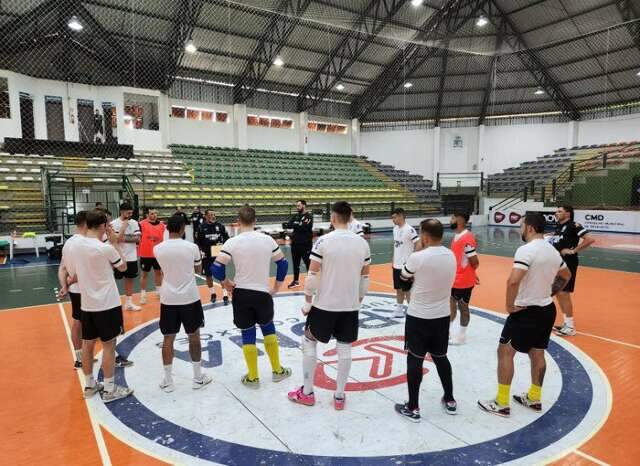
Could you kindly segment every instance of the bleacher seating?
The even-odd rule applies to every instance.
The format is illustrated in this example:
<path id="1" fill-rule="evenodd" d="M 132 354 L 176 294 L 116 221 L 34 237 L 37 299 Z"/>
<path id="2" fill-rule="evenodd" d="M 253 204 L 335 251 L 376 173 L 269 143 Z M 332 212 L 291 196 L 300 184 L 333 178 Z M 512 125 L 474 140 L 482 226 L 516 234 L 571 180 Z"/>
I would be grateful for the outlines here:
<path id="1" fill-rule="evenodd" d="M 418 201 L 432 204 L 434 207 L 440 205 L 440 197 L 437 191 L 433 189 L 433 182 L 420 175 L 412 174 L 405 170 L 400 170 L 390 165 L 386 165 L 377 161 L 369 160 L 367 161 L 378 170 L 410 191 L 415 194 Z"/>

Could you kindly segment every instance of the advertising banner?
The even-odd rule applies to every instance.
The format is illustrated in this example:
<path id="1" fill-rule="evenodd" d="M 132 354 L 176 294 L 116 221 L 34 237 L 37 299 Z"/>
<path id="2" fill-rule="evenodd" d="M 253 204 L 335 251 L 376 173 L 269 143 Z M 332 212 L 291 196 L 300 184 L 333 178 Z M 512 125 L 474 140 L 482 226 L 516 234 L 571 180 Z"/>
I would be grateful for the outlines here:
<path id="1" fill-rule="evenodd" d="M 636 233 L 640 233 L 640 212 L 634 211 L 585 210 L 576 210 L 574 217 L 575 221 L 591 231 Z M 514 208 L 512 209 L 499 210 L 494 211 L 489 214 L 489 224 L 493 226 L 508 226 L 512 227 L 519 226 L 521 219 L 526 213 L 535 211 L 525 211 L 521 209 Z M 556 222 L 554 216 L 555 208 L 550 209 L 536 210 L 544 215 L 549 226 L 555 226 Z"/>

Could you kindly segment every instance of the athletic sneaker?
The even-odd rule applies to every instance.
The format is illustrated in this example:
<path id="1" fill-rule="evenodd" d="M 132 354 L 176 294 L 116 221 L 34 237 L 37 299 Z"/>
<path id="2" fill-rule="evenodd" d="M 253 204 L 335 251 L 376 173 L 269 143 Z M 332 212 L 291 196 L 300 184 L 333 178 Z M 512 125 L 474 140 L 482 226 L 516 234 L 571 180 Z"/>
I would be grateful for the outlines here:
<path id="1" fill-rule="evenodd" d="M 104 403 L 107 403 L 130 396 L 134 392 L 131 388 L 118 385 L 114 385 L 114 389 L 112 392 L 102 391 L 101 396 L 102 394 L 102 399 Z"/>
<path id="2" fill-rule="evenodd" d="M 457 403 L 455 400 L 449 401 L 445 401 L 443 397 L 441 400 L 441 405 L 443 409 L 447 414 L 452 415 L 456 415 L 457 413 Z"/>
<path id="3" fill-rule="evenodd" d="M 502 406 L 498 404 L 496 400 L 478 400 L 478 406 L 483 410 L 490 413 L 503 417 L 510 417 L 510 406 Z"/>
<path id="4" fill-rule="evenodd" d="M 534 401 L 529 398 L 526 392 L 520 395 L 513 395 L 513 399 L 520 404 L 537 412 L 542 412 L 542 406 L 541 401 Z"/>
<path id="5" fill-rule="evenodd" d="M 125 368 L 133 366 L 134 363 L 126 358 L 120 355 L 117 355 L 115 359 L 115 367 L 121 368 Z"/>
<path id="6" fill-rule="evenodd" d="M 308 394 L 309 395 L 304 394 L 304 387 L 302 386 L 297 389 L 288 393 L 288 399 L 293 402 L 307 406 L 313 406 L 315 403 L 315 397 L 314 393 Z"/>
<path id="7" fill-rule="evenodd" d="M 142 308 L 132 303 L 126 305 L 125 310 L 130 311 L 137 312 L 142 310 Z"/>
<path id="8" fill-rule="evenodd" d="M 334 406 L 335 410 L 344 410 L 346 400 L 346 396 L 344 396 L 341 398 L 339 398 L 334 395 Z"/>
<path id="9" fill-rule="evenodd" d="M 84 388 L 84 398 L 89 398 L 93 397 L 96 393 L 99 393 L 103 391 L 103 385 L 100 383 L 96 382 L 95 386 L 89 387 L 88 386 Z"/>
<path id="10" fill-rule="evenodd" d="M 453 346 L 457 346 L 464 345 L 466 342 L 466 338 L 464 335 L 458 334 L 454 336 L 452 336 L 449 340 L 449 344 Z"/>
<path id="11" fill-rule="evenodd" d="M 160 389 L 166 393 L 170 393 L 174 391 L 175 387 L 174 386 L 173 381 L 166 381 L 166 379 L 163 379 L 161 383 L 159 385 Z"/>
<path id="12" fill-rule="evenodd" d="M 260 386 L 260 382 L 259 378 L 254 379 L 250 379 L 248 375 L 248 373 L 241 378 L 241 383 L 247 387 L 250 388 L 254 389 L 258 389 Z"/>
<path id="13" fill-rule="evenodd" d="M 215 293 L 213 294 L 211 294 L 211 303 L 214 304 L 215 304 L 215 303 L 217 299 L 217 297 Z"/>
<path id="14" fill-rule="evenodd" d="M 143 305 L 147 303 L 147 299 L 146 294 L 142 294 L 141 293 L 139 302 Z"/>
<path id="15" fill-rule="evenodd" d="M 272 372 L 272 381 L 277 383 L 287 378 L 292 375 L 292 370 L 289 368 L 285 367 L 281 367 L 281 371 L 279 373 L 277 372 Z"/>
<path id="16" fill-rule="evenodd" d="M 300 286 L 300 285 L 299 281 L 295 280 L 288 285 L 288 289 L 292 289 Z"/>
<path id="17" fill-rule="evenodd" d="M 227 296 L 223 296 L 223 305 L 226 306 L 229 304 L 229 297 Z"/>
<path id="18" fill-rule="evenodd" d="M 574 328 L 565 324 L 558 330 L 555 331 L 556 335 L 561 336 L 575 336 L 576 332 Z"/>
<path id="19" fill-rule="evenodd" d="M 200 379 L 198 379 L 194 378 L 193 380 L 192 389 L 197 390 L 202 388 L 212 382 L 212 377 L 206 374 L 202 374 Z"/>
<path id="20" fill-rule="evenodd" d="M 562 329 L 565 324 L 561 324 L 563 325 L 555 325 L 554 324 L 553 329 L 557 331 L 561 329 Z"/>
<path id="21" fill-rule="evenodd" d="M 393 318 L 404 318 L 405 316 L 405 311 L 403 307 L 397 305 L 394 310 L 393 314 L 392 315 Z"/>
<path id="22" fill-rule="evenodd" d="M 421 418 L 419 409 L 410 410 L 408 406 L 408 402 L 403 404 L 395 404 L 395 411 L 399 414 L 404 417 L 408 420 L 415 423 L 419 423 Z"/>
<path id="23" fill-rule="evenodd" d="M 77 360 L 74 363 L 74 369 L 81 369 L 82 367 L 82 362 Z"/>

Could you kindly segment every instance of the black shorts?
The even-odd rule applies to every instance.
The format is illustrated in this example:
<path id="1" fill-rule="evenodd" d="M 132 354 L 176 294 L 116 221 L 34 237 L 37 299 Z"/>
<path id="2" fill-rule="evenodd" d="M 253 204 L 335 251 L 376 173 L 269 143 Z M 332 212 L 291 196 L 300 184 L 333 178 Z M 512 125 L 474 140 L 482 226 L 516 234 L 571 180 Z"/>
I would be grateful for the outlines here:
<path id="1" fill-rule="evenodd" d="M 80 321 L 82 312 L 81 309 L 81 294 L 79 293 L 69 292 L 69 296 L 72 308 L 72 318 L 75 320 Z"/>
<path id="2" fill-rule="evenodd" d="M 127 269 L 123 272 L 118 271 L 120 270 L 114 269 L 114 275 L 117 280 L 124 278 L 136 278 L 138 275 L 138 261 L 127 261 Z"/>
<path id="3" fill-rule="evenodd" d="M 500 339 L 500 344 L 505 344 L 510 343 L 513 348 L 518 352 L 527 353 L 532 349 L 538 349 L 543 350 L 547 348 L 551 333 L 556 317 L 556 308 L 554 302 L 546 306 L 530 306 L 507 317 Z"/>
<path id="4" fill-rule="evenodd" d="M 359 311 L 338 312 L 328 311 L 312 307 L 307 317 L 306 322 L 305 329 L 309 331 L 315 339 L 323 343 L 328 343 L 333 336 L 338 342 L 347 343 L 352 343 L 356 341 L 358 337 L 359 321 Z"/>
<path id="5" fill-rule="evenodd" d="M 124 333 L 123 324 L 122 307 L 118 306 L 108 310 L 93 312 L 81 311 L 82 337 L 83 340 L 94 340 L 98 338 L 103 342 L 107 342 L 112 340 L 118 336 Z"/>
<path id="6" fill-rule="evenodd" d="M 232 302 L 233 312 L 233 322 L 236 327 L 242 330 L 252 328 L 256 325 L 263 326 L 273 321 L 274 315 L 274 306 L 272 296 L 268 293 L 260 291 L 245 289 L 239 289 L 235 288 L 233 292 L 233 298 Z"/>
<path id="7" fill-rule="evenodd" d="M 565 263 L 567 267 L 571 273 L 571 277 L 570 279 L 562 291 L 570 293 L 573 293 L 575 286 L 576 276 L 579 264 L 577 259 L 571 259 L 567 260 L 567 257 L 564 257 Z"/>
<path id="8" fill-rule="evenodd" d="M 433 356 L 446 356 L 448 347 L 450 320 L 450 316 L 432 319 L 421 319 L 407 314 L 405 325 L 405 350 L 417 357 L 424 358 L 428 352 Z"/>
<path id="9" fill-rule="evenodd" d="M 161 268 L 156 258 L 152 257 L 151 258 L 145 257 L 141 257 L 140 260 L 140 267 L 142 271 L 146 272 L 150 272 L 152 268 L 155 270 L 161 270 Z"/>
<path id="10" fill-rule="evenodd" d="M 162 335 L 176 335 L 179 331 L 182 323 L 186 334 L 193 334 L 200 328 L 204 327 L 204 314 L 202 305 L 200 300 L 190 304 L 182 305 L 169 305 L 161 303 L 160 312 L 160 327 Z"/>
<path id="11" fill-rule="evenodd" d="M 213 275 L 211 270 L 211 266 L 212 266 L 215 260 L 215 257 L 206 257 L 202 259 L 202 271 L 204 275 L 208 277 L 212 277 Z"/>
<path id="12" fill-rule="evenodd" d="M 393 278 L 393 286 L 394 290 L 401 290 L 402 288 L 402 284 L 401 273 L 402 269 L 398 269 L 394 267 L 392 268 Z"/>
<path id="13" fill-rule="evenodd" d="M 462 301 L 468 304 L 470 301 L 472 293 L 474 287 L 468 288 L 451 288 L 451 297 L 458 301 Z"/>

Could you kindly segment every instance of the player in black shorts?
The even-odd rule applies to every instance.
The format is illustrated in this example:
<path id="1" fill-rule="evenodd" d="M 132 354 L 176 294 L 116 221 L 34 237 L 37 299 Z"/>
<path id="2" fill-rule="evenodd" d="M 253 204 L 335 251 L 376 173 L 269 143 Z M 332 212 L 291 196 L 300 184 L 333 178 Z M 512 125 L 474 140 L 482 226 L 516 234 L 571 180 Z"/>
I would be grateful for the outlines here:
<path id="1" fill-rule="evenodd" d="M 313 234 L 313 217 L 312 213 L 306 210 L 307 204 L 305 200 L 297 200 L 296 205 L 297 213 L 292 216 L 288 223 L 284 224 L 285 228 L 294 230 L 291 237 L 291 250 L 294 276 L 292 281 L 288 286 L 289 290 L 300 286 L 299 280 L 300 268 L 300 261 L 303 261 L 308 272 L 310 264 L 310 254 L 313 244 L 312 240 Z"/>
<path id="2" fill-rule="evenodd" d="M 571 295 L 574 291 L 578 267 L 579 263 L 578 252 L 587 248 L 595 242 L 584 227 L 574 221 L 574 209 L 570 206 L 562 206 L 557 209 L 556 214 L 557 226 L 554 234 L 551 238 L 553 246 L 559 251 L 572 275 L 570 280 L 564 289 L 555 296 L 564 315 L 564 321 L 563 325 L 554 327 L 558 336 L 572 336 L 576 334 L 573 313 L 573 307 Z"/>
<path id="3" fill-rule="evenodd" d="M 202 268 L 204 273 L 211 298 L 213 304 L 217 300 L 211 268 L 217 256 L 212 253 L 212 247 L 224 244 L 230 238 L 224 225 L 216 220 L 216 215 L 212 209 L 206 209 L 204 220 L 199 227 L 197 237 L 197 243 L 201 251 L 203 260 Z M 224 305 L 228 305 L 229 301 L 227 290 L 223 289 L 223 299 Z"/>

